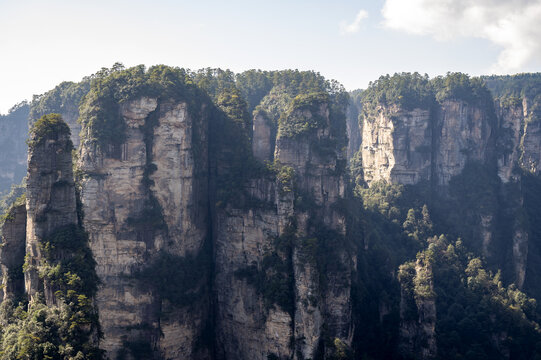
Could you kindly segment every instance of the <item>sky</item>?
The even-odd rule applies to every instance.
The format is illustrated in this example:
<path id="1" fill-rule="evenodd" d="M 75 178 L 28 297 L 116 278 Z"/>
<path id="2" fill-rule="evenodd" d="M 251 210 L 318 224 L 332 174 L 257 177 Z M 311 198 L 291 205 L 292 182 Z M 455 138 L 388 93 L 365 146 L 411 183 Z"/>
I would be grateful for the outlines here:
<path id="1" fill-rule="evenodd" d="M 51 89 L 62 81 L 78 81 L 102 68 L 121 62 L 126 66 L 163 64 L 193 69 L 212 67 L 227 68 L 237 72 L 249 69 L 277 70 L 282 69 L 316 70 L 328 78 L 338 80 L 349 90 L 365 87 L 381 75 L 404 71 L 426 73 L 432 76 L 442 75 L 449 71 L 459 71 L 472 75 L 541 72 L 541 0 L 296 0 L 261 1 L 257 0 L 175 0 L 94 0 L 90 1 L 74 0 L 0 0 L 0 113 L 6 113 L 15 104 Z"/>

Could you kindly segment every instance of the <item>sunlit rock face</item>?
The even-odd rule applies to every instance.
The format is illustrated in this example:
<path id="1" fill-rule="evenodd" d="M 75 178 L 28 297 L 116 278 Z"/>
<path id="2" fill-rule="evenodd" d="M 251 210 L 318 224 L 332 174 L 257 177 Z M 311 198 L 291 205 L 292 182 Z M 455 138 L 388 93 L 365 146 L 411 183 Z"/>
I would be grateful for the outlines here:
<path id="1" fill-rule="evenodd" d="M 384 180 L 391 183 L 414 184 L 424 180 L 429 180 L 431 175 L 432 147 L 432 133 L 430 111 L 426 109 L 415 109 L 411 111 L 404 111 L 397 107 L 392 107 L 388 109 L 381 109 L 375 117 L 367 117 L 363 123 L 362 130 L 361 152 L 364 175 L 364 180 L 369 184 L 375 181 Z"/>
<path id="2" fill-rule="evenodd" d="M 104 337 L 102 346 L 112 357 L 129 342 L 144 341 L 151 343 L 156 353 L 167 358 L 192 358 L 205 355 L 197 352 L 196 342 L 205 324 L 207 313 L 206 300 L 191 308 L 173 308 L 149 287 L 134 280 L 135 274 L 143 269 L 149 260 L 161 251 L 179 256 L 194 255 L 200 251 L 208 234 L 207 164 L 205 119 L 190 117 L 185 102 L 158 102 L 157 98 L 140 97 L 121 106 L 121 114 L 127 126 L 125 142 L 111 153 L 103 152 L 93 141 L 83 142 L 81 147 L 80 168 L 86 175 L 82 185 L 82 199 L 85 216 L 84 225 L 89 234 L 91 246 L 97 265 L 97 272 L 103 283 L 96 298 Z M 145 224 L 150 201 L 158 202 L 153 207 L 165 224 Z M 193 138 L 199 139 L 196 159 Z"/>
<path id="3" fill-rule="evenodd" d="M 429 109 L 417 109 L 406 111 L 395 105 L 387 107 L 380 106 L 375 114 L 363 117 L 362 128 L 362 139 L 360 149 L 365 183 L 369 185 L 375 181 L 383 180 L 392 183 L 411 185 L 424 181 L 433 181 L 440 185 L 447 185 L 452 177 L 461 173 L 467 161 L 478 161 L 485 163 L 492 160 L 494 139 L 492 114 L 478 106 L 469 104 L 460 100 L 444 100 L 440 106 Z"/>

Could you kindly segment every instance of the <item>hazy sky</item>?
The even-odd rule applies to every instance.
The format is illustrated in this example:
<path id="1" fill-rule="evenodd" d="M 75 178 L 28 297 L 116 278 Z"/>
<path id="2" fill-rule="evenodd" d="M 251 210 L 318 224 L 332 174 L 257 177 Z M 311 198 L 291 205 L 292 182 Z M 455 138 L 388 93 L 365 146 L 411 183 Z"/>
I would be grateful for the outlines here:
<path id="1" fill-rule="evenodd" d="M 252 0 L 208 1 L 158 0 L 148 1 L 94 0 L 90 1 L 70 0 L 0 0 L 0 113 L 5 113 L 15 103 L 47 91 L 63 80 L 76 81 L 118 61 L 128 66 L 162 64 L 189 68 L 218 67 L 239 71 L 254 68 L 271 70 L 288 68 L 311 69 L 342 82 L 348 90 L 366 87 L 368 83 L 383 74 L 404 71 L 418 71 L 433 76 L 452 71 L 461 71 L 473 75 L 541 71 L 541 0 L 406 0 L 262 1 Z"/>

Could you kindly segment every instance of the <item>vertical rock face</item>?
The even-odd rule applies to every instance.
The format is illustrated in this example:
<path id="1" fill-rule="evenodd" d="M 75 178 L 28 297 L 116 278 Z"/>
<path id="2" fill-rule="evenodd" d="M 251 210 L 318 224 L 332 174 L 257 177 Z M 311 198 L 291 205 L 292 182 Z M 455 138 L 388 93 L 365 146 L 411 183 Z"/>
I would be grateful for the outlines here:
<path id="1" fill-rule="evenodd" d="M 251 198 L 263 205 L 252 208 L 238 209 L 229 207 L 218 211 L 215 248 L 216 274 L 218 358 L 229 359 L 265 359 L 270 357 L 304 359 L 315 358 L 322 348 L 325 356 L 331 355 L 333 350 L 321 344 L 336 341 L 351 346 L 351 273 L 354 260 L 344 247 L 345 217 L 334 209 L 336 204 L 345 198 L 345 182 L 339 165 L 346 155 L 334 147 L 325 148 L 331 140 L 329 112 L 327 103 L 320 103 L 315 110 L 295 110 L 289 117 L 306 119 L 307 123 L 314 118 L 324 119 L 325 124 L 318 129 L 299 136 L 278 135 L 274 155 L 278 167 L 276 179 L 265 178 L 253 179 L 246 190 Z M 327 254 L 333 264 L 325 264 L 320 254 L 330 242 L 336 245 Z"/>
<path id="2" fill-rule="evenodd" d="M 521 102 L 516 99 L 501 99 L 495 102 L 499 121 L 498 156 L 498 174 L 503 183 L 508 184 L 503 195 L 508 198 L 509 206 L 508 212 L 514 212 L 512 224 L 512 241 L 511 245 L 514 275 L 514 281 L 518 288 L 522 290 L 525 280 L 528 267 L 528 255 L 530 234 L 524 224 L 522 211 L 524 204 L 523 186 L 519 169 L 539 176 L 538 162 L 541 157 L 541 132 L 538 121 L 530 121 L 536 117 L 530 111 L 528 98 L 524 97 Z"/>
<path id="3" fill-rule="evenodd" d="M 146 149 L 143 133 L 141 129 L 148 114 L 156 109 L 157 100 L 144 98 L 128 104 L 121 110 L 127 124 L 126 140 L 122 147 L 121 160 L 108 157 L 90 142 L 82 144 L 80 167 L 87 175 L 82 184 L 81 198 L 85 215 L 84 225 L 89 235 L 91 248 L 97 264 L 96 271 L 103 285 L 98 292 L 96 300 L 100 315 L 101 324 L 104 334 L 104 340 L 101 346 L 112 356 L 123 346 L 122 335 L 127 333 L 126 328 L 146 325 L 148 327 L 156 326 L 156 319 L 147 319 L 147 313 L 153 313 L 152 295 L 148 289 L 140 289 L 131 281 L 126 280 L 126 276 L 131 274 L 131 269 L 141 263 L 147 248 L 146 242 L 128 223 L 128 219 L 138 217 L 144 208 L 145 193 L 142 187 L 143 174 L 146 163 Z"/>
<path id="4" fill-rule="evenodd" d="M 499 121 L 498 146 L 498 175 L 504 184 L 510 181 L 517 181 L 517 176 L 512 172 L 520 163 L 521 152 L 520 147 L 520 142 L 523 130 L 524 122 L 524 112 L 522 104 L 518 104 L 506 105 L 496 101 L 496 110 Z"/>
<path id="5" fill-rule="evenodd" d="M 166 358 L 194 358 L 195 340 L 200 334 L 206 315 L 197 310 L 190 313 L 187 309 L 168 309 L 167 303 L 153 287 L 138 281 L 136 275 L 161 251 L 182 256 L 200 251 L 207 236 L 207 200 L 206 129 L 201 118 L 194 119 L 189 116 L 186 102 L 159 102 L 156 98 L 143 97 L 123 104 L 120 113 L 127 126 L 125 141 L 120 147 L 120 155 L 113 157 L 104 153 L 91 142 L 82 144 L 80 165 L 86 176 L 82 188 L 83 209 L 86 215 L 84 224 L 90 236 L 91 246 L 97 265 L 97 272 L 103 284 L 98 293 L 97 300 L 104 337 L 103 347 L 111 358 L 128 344 L 136 342 L 146 343 Z M 161 317 L 162 310 L 169 315 Z M 199 139 L 195 145 L 192 139 Z"/>
<path id="6" fill-rule="evenodd" d="M 348 160 L 352 158 L 357 151 L 359 151 L 362 141 L 362 123 L 359 123 L 359 110 L 356 105 L 358 105 L 352 101 L 351 101 L 348 107 L 346 121 L 348 138 L 348 142 L 347 155 Z"/>
<path id="7" fill-rule="evenodd" d="M 430 122 L 430 111 L 425 109 L 417 109 L 410 111 L 404 111 L 394 106 L 389 109 L 381 109 L 375 118 L 364 119 L 362 131 L 362 158 L 365 181 L 369 184 L 374 181 L 385 180 L 389 182 L 405 184 L 414 184 L 430 178 L 432 137 Z"/>
<path id="8" fill-rule="evenodd" d="M 515 283 L 519 289 L 522 289 L 523 287 L 526 275 L 526 269 L 528 264 L 527 260 L 528 250 L 528 242 L 529 236 L 528 232 L 523 229 L 519 224 L 515 223 L 514 227 L 512 248 L 513 252 L 513 259 L 515 274 Z"/>
<path id="9" fill-rule="evenodd" d="M 361 151 L 364 179 L 370 185 L 373 181 L 384 180 L 388 182 L 410 185 L 436 178 L 439 185 L 448 185 L 450 178 L 461 173 L 467 161 L 478 161 L 485 163 L 491 159 L 494 139 L 490 113 L 477 106 L 470 105 L 461 100 L 445 100 L 438 111 L 432 112 L 427 109 L 402 110 L 398 106 L 380 107 L 375 115 L 363 117 Z"/>
<path id="10" fill-rule="evenodd" d="M 208 220 L 208 172 L 207 123 L 200 118 L 195 120 L 189 115 L 186 103 L 161 103 L 158 121 L 153 133 L 152 162 L 157 168 L 149 177 L 153 182 L 151 189 L 163 210 L 164 219 L 167 226 L 169 238 L 174 241 L 174 251 L 183 256 L 187 253 L 194 253 L 200 250 L 207 235 Z M 172 249 L 170 243 L 167 248 Z"/>
<path id="11" fill-rule="evenodd" d="M 292 334 L 292 316 L 280 306 L 267 302 L 261 291 L 261 286 L 267 286 L 253 281 L 258 276 L 264 261 L 269 261 L 269 252 L 280 233 L 280 227 L 282 219 L 278 213 L 278 194 L 274 182 L 264 179 L 251 181 L 249 193 L 256 199 L 269 205 L 263 208 L 253 209 L 227 209 L 219 210 L 217 215 L 215 249 L 216 272 L 215 286 L 217 305 L 216 331 L 218 346 L 218 359 L 264 359 L 273 354 L 281 359 L 291 357 L 290 341 Z M 252 276 L 242 276 L 243 272 Z M 292 205 L 290 200 L 285 206 Z"/>
<path id="12" fill-rule="evenodd" d="M 490 114 L 479 107 L 471 105 L 463 101 L 457 100 L 447 100 L 442 103 L 437 125 L 438 133 L 436 136 L 435 171 L 435 175 L 440 185 L 446 185 L 452 177 L 461 173 L 467 161 L 478 161 L 485 164 L 491 157 L 493 149 L 491 147 L 494 140 L 492 133 L 493 129 L 491 123 Z"/>
<path id="13" fill-rule="evenodd" d="M 25 275 L 25 289 L 32 300 L 38 291 L 45 290 L 47 303 L 54 302 L 54 295 L 45 280 L 45 284 L 39 279 L 37 267 L 42 263 L 43 257 L 41 253 L 40 242 L 56 230 L 68 225 L 77 224 L 76 198 L 72 167 L 72 156 L 71 152 L 73 148 L 70 138 L 69 128 L 64 124 L 50 132 L 39 134 L 39 130 L 33 133 L 28 159 L 28 173 L 26 198 L 27 224 L 26 244 L 27 268 Z"/>
<path id="14" fill-rule="evenodd" d="M 512 171 L 517 167 L 521 167 L 526 171 L 536 175 L 540 174 L 539 163 L 541 160 L 541 124 L 535 115 L 531 111 L 528 98 L 524 97 L 521 102 L 515 99 L 508 101 L 502 100 L 496 101 L 496 106 L 499 122 L 498 145 L 498 173 L 503 183 L 518 180 L 518 175 Z"/>
<path id="15" fill-rule="evenodd" d="M 541 121 L 532 116 L 529 116 L 529 102 L 527 98 L 524 98 L 523 103 L 524 116 L 529 117 L 529 121 L 525 121 L 522 142 L 522 152 L 523 150 L 521 165 L 524 169 L 538 176 L 541 172 L 540 164 L 541 160 Z"/>
<path id="16" fill-rule="evenodd" d="M 73 144 L 74 148 L 79 148 L 80 144 L 80 138 L 79 134 L 81 131 L 81 124 L 77 121 L 79 116 L 78 104 L 74 103 L 68 105 L 70 106 L 63 110 L 60 114 L 64 120 L 70 128 L 71 134 L 70 138 Z"/>
<path id="17" fill-rule="evenodd" d="M 26 203 L 12 206 L 7 216 L 0 232 L 2 239 L 0 250 L 0 266 L 2 273 L 2 289 L 3 293 L 2 300 L 19 296 L 24 293 L 24 280 L 22 270 L 25 255 L 26 229 Z"/>
<path id="18" fill-rule="evenodd" d="M 150 190 L 157 200 L 162 210 L 167 232 L 165 237 L 167 241 L 162 246 L 167 253 L 183 256 L 200 254 L 209 236 L 208 181 L 208 120 L 204 116 L 204 110 L 197 118 L 189 114 L 187 103 L 182 102 L 160 102 L 159 111 L 156 115 L 157 121 L 153 131 L 152 152 L 152 162 L 157 168 L 150 176 L 152 183 Z M 197 349 L 197 342 L 201 338 L 203 329 L 207 324 L 209 299 L 203 298 L 191 307 L 175 308 L 162 299 L 161 307 L 164 314 L 160 319 L 161 338 L 159 342 L 161 352 L 165 358 L 205 358 L 209 356 L 205 351 Z M 196 274 L 201 277 L 207 274 Z"/>
<path id="19" fill-rule="evenodd" d="M 323 340 L 323 325 L 327 331 L 326 336 L 333 340 L 338 339 L 348 345 L 351 345 L 351 302 L 349 290 L 351 286 L 351 268 L 353 260 L 339 241 L 346 234 L 345 218 L 335 209 L 335 205 L 345 198 L 345 181 L 339 168 L 340 160 L 345 159 L 345 154 L 335 150 L 330 156 L 322 150 L 327 140 L 331 140 L 329 112 L 327 104 L 321 103 L 317 113 L 297 110 L 290 117 L 322 117 L 327 125 L 308 135 L 297 138 L 280 135 L 277 140 L 275 157 L 284 165 L 294 169 L 296 176 L 295 190 L 297 196 L 304 196 L 304 200 L 313 201 L 313 205 L 304 210 L 298 206 L 289 216 L 295 218 L 297 226 L 296 232 L 297 240 L 294 244 L 292 261 L 295 278 L 295 356 L 302 354 L 303 358 L 315 358 L 319 342 Z M 314 262 L 310 239 L 317 241 L 315 246 L 323 247 L 325 241 L 336 242 L 335 253 L 327 255 L 334 256 L 332 260 L 343 265 L 343 269 L 322 266 L 320 258 Z M 324 270 L 325 284 L 318 281 Z M 325 231 L 331 239 L 324 239 L 322 235 Z"/>
<path id="20" fill-rule="evenodd" d="M 253 153 L 255 158 L 262 161 L 268 160 L 272 160 L 273 153 L 272 130 L 271 126 L 269 125 L 269 121 L 263 114 L 259 113 L 254 116 L 253 123 L 253 138 L 252 147 Z"/>

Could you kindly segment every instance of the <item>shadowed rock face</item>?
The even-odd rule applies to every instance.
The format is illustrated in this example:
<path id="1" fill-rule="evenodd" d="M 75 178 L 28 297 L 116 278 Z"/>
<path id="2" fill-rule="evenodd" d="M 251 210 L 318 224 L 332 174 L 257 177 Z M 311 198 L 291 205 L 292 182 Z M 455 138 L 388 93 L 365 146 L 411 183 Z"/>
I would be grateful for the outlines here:
<path id="1" fill-rule="evenodd" d="M 536 175 L 541 174 L 541 121 L 531 114 L 530 115 L 531 100 L 527 98 L 524 98 L 522 103 L 523 115 L 524 115 L 523 130 L 521 147 L 522 153 L 521 166 L 526 170 Z M 529 117 L 529 121 L 525 120 Z M 520 119 L 520 112 L 518 114 Z"/>
<path id="2" fill-rule="evenodd" d="M 513 172 L 520 163 L 521 150 L 520 147 L 520 142 L 524 127 L 524 120 L 525 116 L 522 104 L 517 104 L 509 106 L 504 105 L 496 100 L 496 110 L 499 122 L 498 137 L 497 145 L 499 149 L 497 163 L 498 161 L 498 175 L 504 183 L 517 180 L 517 174 Z"/>
<path id="3" fill-rule="evenodd" d="M 436 128 L 435 175 L 440 185 L 446 185 L 453 176 L 460 174 L 468 161 L 476 161 L 482 163 L 487 163 L 493 159 L 493 143 L 495 139 L 493 135 L 492 123 L 490 118 L 491 114 L 479 107 L 457 100 L 447 100 L 442 103 Z"/>
<path id="4" fill-rule="evenodd" d="M 273 138 L 272 129 L 269 123 L 269 120 L 265 118 L 265 116 L 261 114 L 257 114 L 253 120 L 253 134 L 252 149 L 254 157 L 262 161 L 268 160 L 272 160 L 274 148 L 272 147 L 273 143 Z"/>
<path id="5" fill-rule="evenodd" d="M 291 169 L 294 173 L 293 183 L 284 184 L 278 179 L 263 178 L 251 180 L 247 189 L 250 196 L 267 205 L 246 209 L 227 208 L 218 211 L 216 227 L 216 276 L 218 359 L 264 359 L 271 354 L 279 358 L 315 358 L 326 328 L 328 338 L 340 340 L 351 346 L 352 330 L 350 287 L 354 257 L 339 246 L 334 260 L 344 265 L 343 270 L 326 272 L 327 286 L 322 288 L 318 264 L 310 260 L 311 253 L 306 245 L 307 238 L 315 237 L 316 230 L 325 227 L 331 230 L 337 238 L 345 234 L 345 218 L 335 211 L 333 205 L 345 197 L 345 175 L 338 170 L 338 161 L 346 156 L 339 149 L 333 148 L 332 153 L 322 156 L 318 149 L 331 138 L 329 112 L 326 104 L 320 104 L 315 115 L 311 111 L 299 110 L 289 116 L 311 118 L 316 115 L 325 119 L 326 125 L 305 135 L 294 137 L 279 135 L 275 142 L 274 157 L 282 167 Z M 246 274 L 250 271 L 259 271 L 263 269 L 273 282 L 272 274 L 288 280 L 292 297 L 290 307 L 285 309 L 283 304 L 270 303 L 260 289 L 273 284 L 254 284 Z M 314 213 L 302 208 L 298 201 L 300 196 L 304 196 L 306 201 L 313 201 Z M 266 268 L 265 264 L 273 257 L 287 269 Z M 286 251 L 277 250 L 277 243 L 290 239 Z"/>
<path id="6" fill-rule="evenodd" d="M 0 248 L 0 266 L 2 273 L 2 280 L 3 292 L 2 301 L 23 295 L 24 291 L 24 280 L 22 270 L 25 255 L 26 235 L 26 204 L 24 203 L 11 208 L 3 225 L 1 230 L 2 244 Z"/>
<path id="7" fill-rule="evenodd" d="M 218 212 L 216 227 L 216 258 L 217 330 L 219 359 L 264 359 L 271 354 L 279 358 L 315 358 L 325 328 L 329 338 L 341 340 L 351 346 L 352 328 L 350 289 L 354 258 L 339 247 L 336 261 L 346 265 L 339 271 L 326 273 L 328 286 L 322 290 L 318 265 L 310 260 L 310 251 L 306 246 L 306 238 L 314 236 L 315 227 L 326 227 L 335 232 L 337 237 L 345 234 L 345 219 L 332 206 L 345 197 L 345 187 L 344 174 L 337 170 L 338 161 L 346 156 L 339 149 L 333 148 L 332 154 L 322 157 L 317 148 L 331 137 L 329 127 L 329 112 L 326 104 L 320 104 L 316 114 L 301 110 L 290 115 L 306 117 L 321 116 L 327 124 L 322 128 L 299 137 L 277 136 L 274 157 L 284 168 L 290 168 L 294 173 L 293 184 L 283 184 L 279 179 L 253 179 L 246 188 L 250 196 L 266 205 L 248 209 L 227 208 Z M 284 304 L 272 304 L 261 292 L 261 286 L 273 286 L 268 284 L 255 285 L 243 272 L 265 269 L 265 264 L 273 251 L 287 269 L 283 272 L 275 275 L 288 279 L 292 298 L 290 308 L 284 308 Z M 299 196 L 311 199 L 318 210 L 314 213 L 301 209 L 298 203 Z M 288 238 L 290 242 L 286 251 L 277 250 L 277 239 Z M 278 268 L 266 268 L 267 275 L 275 272 Z M 323 224 L 314 225 L 316 221 Z"/>
<path id="8" fill-rule="evenodd" d="M 437 317 L 435 295 L 429 295 L 421 297 L 415 296 L 410 292 L 416 282 L 422 281 L 427 287 L 429 293 L 434 294 L 433 274 L 431 265 L 424 262 L 418 258 L 413 268 L 413 272 L 408 279 L 402 279 L 401 288 L 400 315 L 402 320 L 399 333 L 400 339 L 401 352 L 405 355 L 417 359 L 435 359 L 437 354 L 436 333 L 436 321 Z M 416 308 L 414 312 L 415 316 L 408 315 L 412 310 L 407 308 L 413 306 Z"/>
<path id="9" fill-rule="evenodd" d="M 30 139 L 37 144 L 30 148 L 28 159 L 28 171 L 26 201 L 27 220 L 26 229 L 26 252 L 28 269 L 25 273 L 25 290 L 33 301 L 38 291 L 44 290 L 47 304 L 55 303 L 54 289 L 47 282 L 40 279 L 37 267 L 44 261 L 41 252 L 40 243 L 57 229 L 70 225 L 77 224 L 76 198 L 72 167 L 72 156 L 71 152 L 73 148 L 70 138 L 69 128 L 67 126 L 61 130 L 57 129 L 53 132 L 46 135 L 38 141 L 35 135 Z"/>

